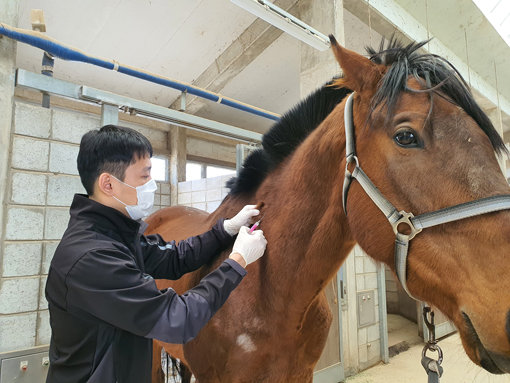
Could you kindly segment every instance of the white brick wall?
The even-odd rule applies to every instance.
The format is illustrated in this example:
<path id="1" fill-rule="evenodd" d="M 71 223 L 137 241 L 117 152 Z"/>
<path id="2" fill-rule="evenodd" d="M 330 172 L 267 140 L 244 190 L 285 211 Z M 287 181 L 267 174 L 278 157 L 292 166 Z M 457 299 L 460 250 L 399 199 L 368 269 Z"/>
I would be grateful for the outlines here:
<path id="1" fill-rule="evenodd" d="M 42 250 L 42 242 L 12 242 L 4 244 L 4 251 L 2 273 L 2 277 L 26 276 L 39 274 L 41 268 Z"/>
<path id="2" fill-rule="evenodd" d="M 44 239 L 51 240 L 57 240 L 61 238 L 67 226 L 69 219 L 69 208 L 68 207 L 64 208 L 46 208 L 46 217 L 44 235 Z"/>
<path id="3" fill-rule="evenodd" d="M 38 309 L 39 293 L 39 276 L 34 277 L 16 278 L 3 279 L 0 291 L 0 314 L 8 314 L 34 311 Z"/>
<path id="4" fill-rule="evenodd" d="M 39 299 L 39 301 L 38 305 L 39 310 L 47 309 L 48 307 L 48 303 L 46 299 L 45 298 L 45 287 L 47 279 L 47 275 L 45 275 L 40 277 Z"/>
<path id="5" fill-rule="evenodd" d="M 71 174 L 78 175 L 77 164 L 76 162 L 79 150 L 79 146 L 75 145 L 67 144 L 56 143 L 52 142 L 50 146 L 49 172 L 58 173 Z"/>
<path id="6" fill-rule="evenodd" d="M 50 343 L 51 331 L 49 320 L 49 310 L 43 310 L 38 312 L 37 335 L 36 344 L 37 346 L 41 345 L 45 345 Z"/>
<path id="7" fill-rule="evenodd" d="M 216 210 L 228 193 L 229 190 L 225 187 L 225 183 L 233 177 L 230 175 L 226 176 L 223 176 L 192 181 L 180 182 L 178 186 L 178 205 L 188 206 L 204 210 L 210 213 Z"/>
<path id="8" fill-rule="evenodd" d="M 54 206 L 70 206 L 73 200 L 74 194 L 78 193 L 87 194 L 81 183 L 79 176 L 55 175 L 50 175 L 48 179 L 47 205 Z"/>
<path id="9" fill-rule="evenodd" d="M 50 133 L 51 110 L 37 106 L 18 102 L 16 102 L 15 113 L 15 117 L 14 132 L 21 135 L 44 138 L 48 138 Z"/>
<path id="10" fill-rule="evenodd" d="M 28 313 L 13 315 L 0 315 L 0 352 L 14 351 L 35 346 L 36 332 L 37 312 Z"/>
<path id="11" fill-rule="evenodd" d="M 9 240 L 39 240 L 43 239 L 44 217 L 44 209 L 40 208 L 20 208 L 12 206 L 8 208 L 7 216 L 6 239 Z"/>
<path id="12" fill-rule="evenodd" d="M 52 241 L 50 242 L 45 242 L 43 245 L 44 250 L 43 251 L 43 255 L 41 269 L 41 274 L 48 274 L 50 264 L 56 249 L 58 245 L 59 241 Z"/>
<path id="13" fill-rule="evenodd" d="M 100 117 L 79 113 L 70 112 L 65 110 L 56 109 L 53 110 L 52 123 L 52 129 L 51 138 L 54 140 L 79 144 L 83 135 L 89 131 L 98 128 L 100 124 Z"/>
<path id="14" fill-rule="evenodd" d="M 19 136 L 14 138 L 13 142 L 12 167 L 14 168 L 31 170 L 46 171 L 48 167 L 49 142 Z"/>
<path id="15" fill-rule="evenodd" d="M 48 109 L 19 101 L 14 104 L 13 125 L 11 132 L 12 151 L 8 168 L 9 176 L 7 201 L 0 201 L 6 205 L 5 237 L 0 245 L 0 352 L 16 350 L 50 343 L 49 317 L 44 291 L 49 266 L 56 248 L 69 220 L 69 207 L 75 193 L 85 193 L 78 174 L 76 161 L 81 137 L 90 130 L 99 128 L 100 122 L 99 116 L 60 109 Z M 168 133 L 128 123 L 130 127 L 140 131 L 149 138 L 155 150 L 165 154 L 168 150 Z M 158 182 L 155 210 L 170 205 L 170 184 Z"/>
<path id="16" fill-rule="evenodd" d="M 11 197 L 11 201 L 16 204 L 35 205 L 44 205 L 46 198 L 46 190 L 47 178 L 46 174 L 21 172 L 13 172 L 12 177 Z"/>

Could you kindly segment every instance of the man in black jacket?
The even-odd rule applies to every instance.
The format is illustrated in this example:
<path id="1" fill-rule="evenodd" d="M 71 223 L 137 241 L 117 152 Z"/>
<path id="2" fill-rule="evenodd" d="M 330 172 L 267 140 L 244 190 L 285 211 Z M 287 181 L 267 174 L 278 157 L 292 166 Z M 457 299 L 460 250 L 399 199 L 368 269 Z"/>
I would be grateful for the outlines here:
<path id="1" fill-rule="evenodd" d="M 262 256 L 267 242 L 260 230 L 250 234 L 245 226 L 258 212 L 253 205 L 248 205 L 230 220 L 219 220 L 210 231 L 178 243 L 165 241 L 158 235 L 143 236 L 143 232 L 147 226 L 141 219 L 152 209 L 156 185 L 150 175 L 152 148 L 148 140 L 141 134 L 131 129 L 110 125 L 83 135 L 78 156 L 78 170 L 87 195 L 75 195 L 70 211 L 70 221 L 51 263 L 46 288 L 52 332 L 50 347 L 50 366 L 46 383 L 149 383 L 151 379 L 152 338 L 173 343 L 184 343 L 194 338 L 220 307 L 246 274 L 244 267 Z M 232 244 L 234 235 L 238 234 L 231 256 L 194 287 L 181 296 L 171 289 L 161 291 L 157 289 L 154 278 L 177 279 L 186 273 L 198 269 Z"/>

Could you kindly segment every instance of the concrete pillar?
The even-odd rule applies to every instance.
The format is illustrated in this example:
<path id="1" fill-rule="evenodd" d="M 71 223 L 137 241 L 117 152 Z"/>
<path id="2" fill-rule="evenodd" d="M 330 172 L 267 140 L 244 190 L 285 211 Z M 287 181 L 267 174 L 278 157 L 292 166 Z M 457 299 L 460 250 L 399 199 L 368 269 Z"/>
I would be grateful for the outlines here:
<path id="1" fill-rule="evenodd" d="M 0 224 L 0 239 L 4 238 L 6 201 L 8 193 L 8 173 L 10 146 L 10 138 L 13 114 L 15 70 L 16 46 L 15 41 L 5 37 L 1 37 L 0 40 L 0 215 L 2 224 Z M 12 26 L 17 26 L 18 20 L 19 0 L 0 1 L 0 19 L 3 22 Z"/>
<path id="2" fill-rule="evenodd" d="M 169 165 L 170 195 L 170 199 L 171 205 L 177 205 L 178 201 L 178 183 L 186 180 L 186 156 L 187 152 L 186 145 L 186 131 L 184 127 L 172 126 L 170 130 L 169 139 L 169 146 L 171 151 Z"/>
<path id="3" fill-rule="evenodd" d="M 297 3 L 298 9 L 298 17 L 306 23 L 326 35 L 333 34 L 338 42 L 343 45 L 345 44 L 343 4 L 343 0 L 304 0 Z M 331 50 L 321 52 L 304 43 L 300 43 L 301 54 L 300 89 L 301 98 L 305 97 L 340 73 L 341 69 Z M 343 310 L 342 314 L 343 328 L 348 330 L 339 335 L 344 337 L 344 353 L 340 357 L 345 371 L 357 370 L 358 364 L 358 357 L 357 320 L 348 316 Z M 348 287 L 348 291 L 352 291 L 355 296 L 355 273 L 352 256 L 345 263 Z M 327 356 L 323 355 L 318 363 L 321 368 L 326 368 L 336 361 L 333 353 Z M 330 349 L 329 344 L 336 343 L 332 348 L 337 346 L 340 339 L 335 338 L 330 330 L 330 335 L 327 342 L 326 348 Z M 334 316 L 332 326 L 338 326 L 338 307 L 332 305 L 331 309 Z M 356 308 L 349 307 L 348 314 L 356 313 Z M 356 300 L 354 296 L 352 302 Z M 347 332 L 349 336 L 344 336 Z"/>
<path id="4" fill-rule="evenodd" d="M 333 34 L 340 44 L 344 44 L 343 0 L 305 0 L 298 3 L 298 17 L 303 21 L 326 35 Z M 301 69 L 300 78 L 301 96 L 305 97 L 319 87 L 328 81 L 334 76 L 340 74 L 340 68 L 334 57 L 332 52 L 329 50 L 322 52 L 304 43 L 301 43 Z"/>

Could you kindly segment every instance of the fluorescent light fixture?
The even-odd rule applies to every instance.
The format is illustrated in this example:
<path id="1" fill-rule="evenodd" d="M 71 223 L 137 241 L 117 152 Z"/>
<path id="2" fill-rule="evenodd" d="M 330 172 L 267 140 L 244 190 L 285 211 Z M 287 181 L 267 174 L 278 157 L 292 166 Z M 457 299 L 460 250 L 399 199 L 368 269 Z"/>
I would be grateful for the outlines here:
<path id="1" fill-rule="evenodd" d="M 266 0 L 230 0 L 235 4 L 246 10 L 276 27 L 298 39 L 319 50 L 324 51 L 330 48 L 329 38 L 325 35 L 319 32 L 308 25 L 272 3 Z"/>

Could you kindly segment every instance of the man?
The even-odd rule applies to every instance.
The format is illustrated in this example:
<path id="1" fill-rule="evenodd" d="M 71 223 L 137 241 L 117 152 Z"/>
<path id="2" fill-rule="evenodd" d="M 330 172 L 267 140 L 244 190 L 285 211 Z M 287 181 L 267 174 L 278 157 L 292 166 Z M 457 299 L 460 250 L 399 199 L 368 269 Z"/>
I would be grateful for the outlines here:
<path id="1" fill-rule="evenodd" d="M 173 343 L 184 343 L 192 339 L 223 304 L 233 289 L 238 286 L 246 273 L 244 267 L 262 256 L 266 246 L 266 241 L 261 230 L 250 234 L 245 226 L 258 212 L 253 205 L 246 206 L 234 218 L 227 220 L 220 219 L 210 231 L 177 244 L 173 241 L 166 244 L 159 235 L 146 236 L 142 234 L 147 226 L 141 219 L 152 209 L 156 185 L 150 176 L 152 148 L 146 137 L 131 129 L 110 125 L 97 130 L 89 132 L 82 137 L 78 159 L 78 170 L 87 195 L 75 195 L 70 211 L 70 221 L 51 263 L 46 288 L 52 332 L 50 347 L 50 366 L 46 383 L 148 383 L 151 379 L 152 338 Z M 233 238 L 239 232 L 230 257 L 192 289 L 179 296 L 172 288 L 159 292 L 153 278 L 175 279 L 202 266 L 232 244 Z"/>

